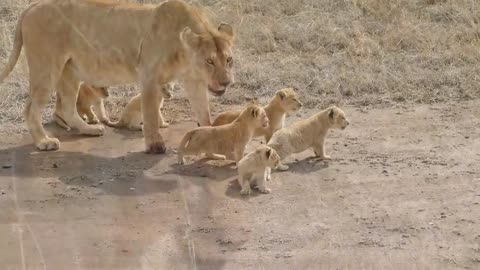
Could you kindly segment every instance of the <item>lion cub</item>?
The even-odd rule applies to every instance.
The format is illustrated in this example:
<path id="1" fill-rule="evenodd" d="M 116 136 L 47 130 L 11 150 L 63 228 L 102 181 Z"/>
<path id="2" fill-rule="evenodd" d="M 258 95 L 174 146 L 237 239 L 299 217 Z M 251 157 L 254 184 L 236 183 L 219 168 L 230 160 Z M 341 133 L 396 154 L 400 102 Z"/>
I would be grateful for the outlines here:
<path id="1" fill-rule="evenodd" d="M 330 159 L 330 156 L 326 156 L 324 145 L 328 129 L 345 129 L 349 124 L 344 112 L 339 108 L 335 106 L 332 106 L 306 119 L 297 122 L 288 127 L 287 127 L 276 132 L 272 137 L 268 143 L 269 146 L 276 150 L 282 160 L 292 153 L 298 153 L 310 148 L 313 148 L 315 155 L 322 159 Z M 288 170 L 288 166 L 280 163 L 276 166 L 280 170 Z"/>
<path id="2" fill-rule="evenodd" d="M 122 113 L 119 121 L 110 124 L 111 127 L 126 127 L 131 130 L 142 130 L 143 124 L 141 93 L 131 99 L 128 103 L 124 109 Z M 164 100 L 169 100 L 173 97 L 171 92 L 175 85 L 173 82 L 160 86 L 160 90 L 159 99 L 160 104 L 159 109 L 159 124 L 160 128 L 165 128 L 169 126 L 169 124 L 165 122 L 161 110 L 163 107 Z"/>
<path id="3" fill-rule="evenodd" d="M 302 106 L 302 104 L 298 99 L 294 89 L 292 88 L 285 88 L 277 91 L 274 97 L 269 104 L 263 107 L 270 121 L 270 124 L 268 128 L 264 128 L 260 127 L 255 130 L 254 137 L 264 136 L 266 142 L 268 142 L 274 133 L 278 130 L 284 127 L 284 123 L 286 114 L 292 112 L 299 110 Z M 217 126 L 226 124 L 230 123 L 236 119 L 240 113 L 240 111 L 230 111 L 219 114 L 211 126 Z"/>
<path id="4" fill-rule="evenodd" d="M 76 106 L 77 106 L 77 111 L 81 118 L 85 120 L 90 124 L 96 124 L 100 122 L 109 125 L 110 121 L 106 113 L 103 100 L 109 96 L 108 89 L 107 87 L 96 87 L 90 86 L 84 83 L 80 83 L 79 89 Z M 55 122 L 60 126 L 68 130 L 72 130 L 65 122 L 61 116 L 55 113 L 54 118 Z M 56 111 L 64 111 L 61 109 L 62 103 L 59 95 L 57 95 L 56 106 Z"/>
<path id="5" fill-rule="evenodd" d="M 279 155 L 277 153 L 274 149 L 268 146 L 264 145 L 260 145 L 256 150 L 248 154 L 244 157 L 238 162 L 238 180 L 241 187 L 240 194 L 247 195 L 251 193 L 251 184 L 256 182 L 256 185 L 259 191 L 263 193 L 269 193 L 272 191 L 266 187 L 266 181 L 269 176 L 268 169 L 277 165 L 280 159 Z"/>
<path id="6" fill-rule="evenodd" d="M 231 123 L 224 125 L 215 127 L 209 126 L 204 126 L 196 128 L 186 133 L 181 142 L 178 149 L 178 164 L 184 164 L 184 154 L 193 154 L 206 153 L 208 157 L 216 159 L 225 159 L 233 154 L 234 159 L 237 163 L 243 156 L 245 147 L 252 137 L 256 128 L 261 127 L 268 127 L 269 121 L 264 109 L 257 105 L 251 104 L 242 111 L 237 119 Z"/>

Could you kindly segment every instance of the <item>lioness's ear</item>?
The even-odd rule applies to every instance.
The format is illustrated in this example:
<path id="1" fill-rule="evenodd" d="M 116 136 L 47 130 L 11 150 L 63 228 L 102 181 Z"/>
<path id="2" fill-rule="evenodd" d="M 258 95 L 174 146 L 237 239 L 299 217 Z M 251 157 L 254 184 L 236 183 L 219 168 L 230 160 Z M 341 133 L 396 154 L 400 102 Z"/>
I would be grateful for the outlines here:
<path id="1" fill-rule="evenodd" d="M 258 114 L 258 108 L 253 108 L 251 113 L 254 118 L 257 118 Z"/>
<path id="2" fill-rule="evenodd" d="M 333 120 L 334 118 L 334 109 L 333 108 L 331 109 L 330 110 L 328 114 L 329 118 Z"/>
<path id="3" fill-rule="evenodd" d="M 181 42 L 189 47 L 191 47 L 193 48 L 198 46 L 200 42 L 200 36 L 192 32 L 190 28 L 188 27 L 186 27 L 180 34 L 180 38 Z"/>
<path id="4" fill-rule="evenodd" d="M 269 159 L 270 158 L 272 153 L 272 149 L 268 149 L 266 152 L 266 158 Z"/>
<path id="5" fill-rule="evenodd" d="M 277 92 L 277 94 L 280 98 L 281 99 L 283 100 L 286 96 L 285 92 L 281 90 Z"/>
<path id="6" fill-rule="evenodd" d="M 218 27 L 218 31 L 221 33 L 225 34 L 229 37 L 232 38 L 233 36 L 234 35 L 232 26 L 230 24 L 224 23 L 222 21 Z"/>

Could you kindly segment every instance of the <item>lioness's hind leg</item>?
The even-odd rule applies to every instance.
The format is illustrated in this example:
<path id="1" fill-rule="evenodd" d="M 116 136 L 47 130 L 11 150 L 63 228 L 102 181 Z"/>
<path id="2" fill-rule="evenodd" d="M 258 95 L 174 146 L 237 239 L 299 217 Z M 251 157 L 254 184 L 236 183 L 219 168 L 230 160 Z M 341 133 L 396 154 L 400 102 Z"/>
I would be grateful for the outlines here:
<path id="1" fill-rule="evenodd" d="M 96 136 L 103 135 L 104 129 L 103 125 L 89 125 L 81 118 L 77 112 L 77 99 L 79 88 L 79 81 L 73 73 L 71 66 L 67 63 L 64 69 L 61 77 L 58 83 L 57 88 L 62 101 L 63 115 L 65 121 L 70 127 L 78 129 L 81 134 L 92 135 Z"/>
<path id="2" fill-rule="evenodd" d="M 23 113 L 29 130 L 33 139 L 34 143 L 39 150 L 47 151 L 50 150 L 56 150 L 59 148 L 60 144 L 59 140 L 48 136 L 45 131 L 42 124 L 42 113 L 44 108 L 50 99 L 53 89 L 55 77 L 60 75 L 60 66 L 51 65 L 50 66 L 31 55 L 29 55 L 29 51 L 26 50 L 30 73 L 29 83 L 30 85 L 30 94 Z"/>

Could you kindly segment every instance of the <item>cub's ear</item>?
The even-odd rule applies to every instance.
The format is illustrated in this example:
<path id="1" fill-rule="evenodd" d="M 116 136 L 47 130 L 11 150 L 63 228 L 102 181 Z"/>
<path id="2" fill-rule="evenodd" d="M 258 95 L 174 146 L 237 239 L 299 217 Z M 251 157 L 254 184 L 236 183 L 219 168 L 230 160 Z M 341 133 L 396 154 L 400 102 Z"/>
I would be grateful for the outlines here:
<path id="1" fill-rule="evenodd" d="M 277 94 L 280 98 L 282 101 L 286 96 L 286 95 L 284 91 L 281 90 L 277 92 Z"/>
<path id="2" fill-rule="evenodd" d="M 231 38 L 233 38 L 234 35 L 232 26 L 229 24 L 223 22 L 218 26 L 218 30 L 219 32 L 224 34 Z"/>
<path id="3" fill-rule="evenodd" d="M 328 115 L 331 120 L 334 120 L 334 109 L 332 109 L 334 108 L 330 109 Z"/>
<path id="4" fill-rule="evenodd" d="M 258 116 L 258 112 L 259 114 L 258 109 L 259 108 L 253 108 L 251 112 L 252 116 L 255 118 L 259 117 Z"/>
<path id="5" fill-rule="evenodd" d="M 266 152 L 266 158 L 269 159 L 271 157 L 272 153 L 272 149 L 268 149 Z"/>
<path id="6" fill-rule="evenodd" d="M 198 46 L 200 43 L 200 36 L 192 32 L 190 28 L 188 27 L 186 27 L 180 34 L 180 39 L 182 43 L 188 47 L 193 48 L 198 47 Z"/>

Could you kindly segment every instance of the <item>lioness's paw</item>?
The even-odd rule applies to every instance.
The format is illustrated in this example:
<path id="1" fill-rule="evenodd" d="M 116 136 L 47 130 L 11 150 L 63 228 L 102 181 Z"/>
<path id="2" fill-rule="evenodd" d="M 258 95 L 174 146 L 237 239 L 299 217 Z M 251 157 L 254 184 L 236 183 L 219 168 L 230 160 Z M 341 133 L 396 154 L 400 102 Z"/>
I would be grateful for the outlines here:
<path id="1" fill-rule="evenodd" d="M 216 160 L 226 160 L 226 156 L 225 155 L 215 154 L 206 154 L 207 158 L 213 159 Z"/>
<path id="2" fill-rule="evenodd" d="M 328 160 L 332 159 L 331 158 L 331 156 L 327 155 L 323 155 L 325 156 L 321 157 L 321 159 Z"/>
<path id="3" fill-rule="evenodd" d="M 166 128 L 170 126 L 168 123 L 163 123 L 158 126 L 161 128 Z"/>
<path id="4" fill-rule="evenodd" d="M 98 124 L 100 121 L 96 118 L 93 119 L 89 121 L 88 120 L 88 124 Z"/>
<path id="5" fill-rule="evenodd" d="M 97 136 L 101 136 L 105 133 L 104 132 L 105 129 L 103 125 L 92 125 L 88 127 L 88 129 L 81 130 L 81 133 L 87 135 Z"/>
<path id="6" fill-rule="evenodd" d="M 58 139 L 56 138 L 52 138 L 46 137 L 36 144 L 36 146 L 39 150 L 44 151 L 49 151 L 58 150 L 60 146 L 60 143 Z"/>
<path id="7" fill-rule="evenodd" d="M 251 191 L 251 189 L 242 189 L 240 192 L 241 195 L 250 195 Z"/>
<path id="8" fill-rule="evenodd" d="M 259 191 L 262 193 L 267 194 L 271 193 L 271 189 L 267 188 L 259 188 Z"/>
<path id="9" fill-rule="evenodd" d="M 185 164 L 185 159 L 182 157 L 178 157 L 177 162 L 178 164 L 183 165 Z"/>
<path id="10" fill-rule="evenodd" d="M 166 151 L 166 147 L 164 142 L 155 142 L 157 143 L 152 143 L 146 146 L 146 153 L 151 154 L 164 154 Z"/>

